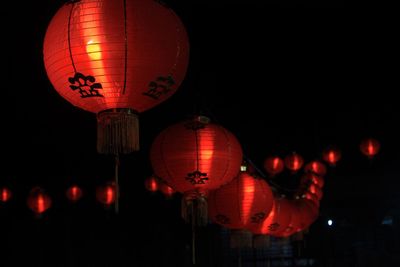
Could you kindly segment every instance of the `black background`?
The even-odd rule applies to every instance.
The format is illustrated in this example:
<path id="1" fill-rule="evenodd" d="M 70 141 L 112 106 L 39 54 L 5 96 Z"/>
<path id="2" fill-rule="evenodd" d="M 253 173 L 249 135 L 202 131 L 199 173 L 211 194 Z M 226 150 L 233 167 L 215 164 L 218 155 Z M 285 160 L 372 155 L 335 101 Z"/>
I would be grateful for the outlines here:
<path id="1" fill-rule="evenodd" d="M 399 198 L 399 108 L 396 94 L 394 36 L 381 19 L 361 16 L 331 7 L 343 7 L 343 3 L 330 1 L 317 4 L 309 3 L 246 1 L 166 1 L 182 19 L 187 29 L 191 46 L 191 58 L 186 78 L 178 92 L 167 101 L 141 115 L 141 151 L 121 158 L 121 209 L 119 217 L 95 201 L 95 186 L 113 178 L 113 162 L 111 158 L 96 153 L 96 115 L 75 108 L 57 94 L 47 79 L 42 60 L 42 44 L 47 25 L 64 0 L 23 3 L 8 3 L 2 7 L 3 78 L 2 86 L 2 152 L 0 184 L 9 186 L 13 191 L 13 200 L 0 208 L 0 237 L 4 247 L 0 252 L 0 266 L 16 266 L 26 261 L 31 266 L 190 266 L 190 228 L 180 219 L 179 196 L 167 201 L 159 194 L 152 195 L 145 191 L 142 181 L 152 173 L 147 153 L 152 141 L 162 129 L 191 115 L 198 109 L 234 133 L 242 144 L 245 154 L 261 169 L 266 156 L 276 154 L 283 156 L 295 150 L 309 160 L 319 158 L 324 147 L 334 144 L 341 148 L 344 156 L 336 168 L 330 168 L 326 179 L 320 217 L 310 229 L 310 255 L 324 262 L 326 251 L 349 244 L 373 244 L 374 260 L 390 264 L 397 263 L 398 230 L 384 230 L 386 235 L 378 235 L 383 218 L 388 215 L 397 218 Z M 200 230 L 199 252 L 203 266 L 224 266 L 218 236 L 219 227 L 211 226 Z M 35 185 L 43 186 L 53 198 L 53 206 L 41 220 L 35 219 L 26 205 L 26 194 Z M 370 135 L 381 141 L 382 151 L 373 161 L 369 160 L 359 152 L 359 142 Z M 66 202 L 64 190 L 74 181 L 84 188 L 84 199 L 77 206 Z M 291 186 L 298 177 L 285 173 L 274 181 L 284 189 Z M 348 251 L 357 262 L 358 256 L 371 254 L 367 245 L 362 246 L 364 253 L 352 248 Z M 327 218 L 333 218 L 337 224 L 336 236 L 325 226 Z M 338 244 L 326 244 L 328 235 Z M 344 256 L 338 252 L 336 263 Z M 379 248 L 377 238 L 384 244 Z"/>

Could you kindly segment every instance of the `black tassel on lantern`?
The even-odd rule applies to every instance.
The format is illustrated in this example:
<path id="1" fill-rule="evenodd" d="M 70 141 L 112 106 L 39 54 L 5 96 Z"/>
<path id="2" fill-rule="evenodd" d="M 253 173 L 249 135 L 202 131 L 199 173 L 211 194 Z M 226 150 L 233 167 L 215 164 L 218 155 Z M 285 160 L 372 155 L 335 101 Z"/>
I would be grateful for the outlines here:
<path id="1" fill-rule="evenodd" d="M 114 155 L 127 154 L 139 150 L 139 124 L 138 113 L 130 109 L 110 109 L 98 113 L 97 118 L 97 151 L 101 154 L 110 154 Z"/>

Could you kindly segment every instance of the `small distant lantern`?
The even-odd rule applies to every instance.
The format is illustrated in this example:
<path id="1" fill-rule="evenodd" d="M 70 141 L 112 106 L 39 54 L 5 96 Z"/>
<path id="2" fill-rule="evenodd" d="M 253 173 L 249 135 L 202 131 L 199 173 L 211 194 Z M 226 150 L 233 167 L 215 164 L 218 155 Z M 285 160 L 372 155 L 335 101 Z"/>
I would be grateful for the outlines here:
<path id="1" fill-rule="evenodd" d="M 176 193 L 175 190 L 164 182 L 161 182 L 159 186 L 159 189 L 163 194 L 166 198 L 172 198 L 172 196 Z"/>
<path id="2" fill-rule="evenodd" d="M 115 184 L 116 183 L 112 182 L 105 185 L 101 186 L 98 187 L 96 191 L 96 197 L 98 201 L 107 207 L 112 206 L 110 205 L 114 204 L 116 196 Z"/>
<path id="3" fill-rule="evenodd" d="M 284 163 L 285 163 L 286 168 L 292 171 L 292 172 L 296 172 L 301 169 L 304 163 L 304 161 L 302 157 L 298 154 L 295 152 L 293 152 L 293 153 L 285 157 Z"/>
<path id="4" fill-rule="evenodd" d="M 67 189 L 67 190 L 66 194 L 68 199 L 72 202 L 76 202 L 80 200 L 83 194 L 82 190 L 79 186 L 75 185 L 72 186 Z"/>
<path id="5" fill-rule="evenodd" d="M 380 150 L 380 148 L 381 146 L 379 141 L 373 138 L 369 138 L 363 140 L 360 145 L 360 149 L 362 153 L 370 158 L 373 158 Z"/>
<path id="6" fill-rule="evenodd" d="M 328 163 L 331 166 L 335 166 L 337 162 L 341 159 L 341 152 L 338 148 L 332 147 L 324 150 L 322 156 L 324 161 Z"/>
<path id="7" fill-rule="evenodd" d="M 147 190 L 148 191 L 152 193 L 153 193 L 157 192 L 160 188 L 159 187 L 159 183 L 160 183 L 159 179 L 152 175 L 146 178 L 144 183 Z"/>
<path id="8" fill-rule="evenodd" d="M 324 164 L 318 161 L 313 161 L 311 162 L 310 162 L 304 166 L 304 171 L 307 173 L 311 173 L 315 174 L 319 176 L 325 176 L 327 171 L 327 170 Z"/>
<path id="9" fill-rule="evenodd" d="M 4 202 L 4 203 L 8 202 L 11 198 L 12 197 L 12 193 L 10 189 L 7 187 L 1 187 L 0 190 L 0 202 Z"/>
<path id="10" fill-rule="evenodd" d="M 30 192 L 28 196 L 27 203 L 28 207 L 38 216 L 40 216 L 41 215 L 51 207 L 52 201 L 50 197 L 45 191 L 43 188 L 39 187 L 34 187 Z"/>
<path id="11" fill-rule="evenodd" d="M 272 177 L 280 173 L 284 170 L 284 163 L 282 159 L 279 157 L 276 156 L 272 157 L 267 157 L 264 162 L 264 167 L 265 169 L 270 175 Z"/>

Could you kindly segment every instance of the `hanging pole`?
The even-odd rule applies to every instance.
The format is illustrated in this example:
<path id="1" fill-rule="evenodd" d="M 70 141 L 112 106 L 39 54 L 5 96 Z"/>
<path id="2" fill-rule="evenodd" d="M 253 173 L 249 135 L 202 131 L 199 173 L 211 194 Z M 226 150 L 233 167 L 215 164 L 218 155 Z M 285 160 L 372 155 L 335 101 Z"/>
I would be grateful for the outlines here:
<path id="1" fill-rule="evenodd" d="M 117 154 L 115 154 L 115 213 L 118 214 L 119 212 L 119 163 L 119 155 Z"/>

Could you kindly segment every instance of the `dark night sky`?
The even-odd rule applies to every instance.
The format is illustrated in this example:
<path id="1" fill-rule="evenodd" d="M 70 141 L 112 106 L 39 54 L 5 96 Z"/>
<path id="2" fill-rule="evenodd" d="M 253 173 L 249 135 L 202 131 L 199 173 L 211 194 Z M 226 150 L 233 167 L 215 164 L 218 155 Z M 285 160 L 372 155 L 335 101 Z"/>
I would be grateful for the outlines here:
<path id="1" fill-rule="evenodd" d="M 56 93 L 46 76 L 42 60 L 42 43 L 48 22 L 64 0 L 31 1 L 27 4 L 12 4 L 10 9 L 2 8 L 4 56 L 3 69 L 2 133 L 3 139 L 0 184 L 7 184 L 15 190 L 14 200 L 8 208 L 0 207 L 4 224 L 2 228 L 9 243 L 6 264 L 1 266 L 11 266 L 21 253 L 35 259 L 37 266 L 77 266 L 74 261 L 111 265 L 111 257 L 120 255 L 121 261 L 144 262 L 153 249 L 161 253 L 183 255 L 183 251 L 165 246 L 170 239 L 187 241 L 187 230 L 179 218 L 179 198 L 167 202 L 160 196 L 150 196 L 143 187 L 143 179 L 151 173 L 147 150 L 155 136 L 167 126 L 191 115 L 196 105 L 213 119 L 234 133 L 240 141 L 247 156 L 260 167 L 264 158 L 272 154 L 285 155 L 295 149 L 308 160 L 320 157 L 322 149 L 331 144 L 339 145 L 343 152 L 343 158 L 335 170 L 331 168 L 327 176 L 320 216 L 344 219 L 354 224 L 375 225 L 393 208 L 398 208 L 400 130 L 398 126 L 400 111 L 394 89 L 394 69 L 390 64 L 392 37 L 373 24 L 352 19 L 340 9 L 308 9 L 303 7 L 337 7 L 341 3 L 331 1 L 323 6 L 313 6 L 309 4 L 262 4 L 256 1 L 226 1 L 216 4 L 211 1 L 166 1 L 182 19 L 187 28 L 191 45 L 191 58 L 186 78 L 178 92 L 167 101 L 141 115 L 141 151 L 123 158 L 121 170 L 122 210 L 119 218 L 104 210 L 94 201 L 94 187 L 112 177 L 113 169 L 112 160 L 96 153 L 95 115 L 73 107 Z M 54 206 L 43 223 L 34 220 L 25 206 L 25 195 L 31 187 L 38 184 L 44 186 L 54 198 Z M 63 190 L 73 181 L 80 182 L 87 192 L 87 196 L 80 207 L 73 209 L 65 202 Z M 382 142 L 382 152 L 372 163 L 360 154 L 358 146 L 361 139 L 372 135 Z M 65 260 L 65 265 L 55 265 L 56 259 Z M 48 252 L 53 255 L 50 260 L 45 259 Z M 116 234 L 112 227 L 120 228 Z M 114 249 L 106 250 L 118 242 Z"/>

